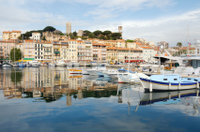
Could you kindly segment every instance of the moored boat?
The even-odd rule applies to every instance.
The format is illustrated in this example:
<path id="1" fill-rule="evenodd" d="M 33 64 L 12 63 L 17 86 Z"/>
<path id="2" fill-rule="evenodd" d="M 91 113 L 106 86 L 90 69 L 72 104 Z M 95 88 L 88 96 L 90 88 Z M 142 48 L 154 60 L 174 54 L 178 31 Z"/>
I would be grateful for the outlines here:
<path id="1" fill-rule="evenodd" d="M 180 75 L 176 74 L 167 74 L 165 75 L 153 75 L 149 78 L 145 78 L 141 77 L 140 78 L 142 84 L 145 89 L 150 91 L 151 92 L 155 90 L 184 90 L 188 89 L 199 88 L 200 79 L 198 78 L 182 78 Z"/>

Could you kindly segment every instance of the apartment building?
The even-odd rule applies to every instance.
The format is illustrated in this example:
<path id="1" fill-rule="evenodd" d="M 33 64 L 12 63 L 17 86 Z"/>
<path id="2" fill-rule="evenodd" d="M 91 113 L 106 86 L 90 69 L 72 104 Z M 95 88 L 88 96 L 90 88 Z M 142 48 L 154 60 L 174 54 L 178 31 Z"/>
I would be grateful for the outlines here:
<path id="1" fill-rule="evenodd" d="M 156 52 L 155 53 L 154 48 L 150 47 L 146 47 L 142 46 L 139 48 L 143 50 L 143 60 L 147 62 L 153 61 L 154 63 L 155 59 L 153 57 L 155 56 Z"/>
<path id="2" fill-rule="evenodd" d="M 46 62 L 51 62 L 53 58 L 53 45 L 50 41 L 46 41 L 42 43 L 43 45 L 42 44 L 43 48 L 42 46 L 43 54 L 43 60 L 41 61 Z"/>
<path id="3" fill-rule="evenodd" d="M 89 41 L 85 41 L 85 61 L 92 61 L 93 59 L 93 46 L 91 42 Z"/>
<path id="4" fill-rule="evenodd" d="M 24 59 L 33 60 L 35 57 L 35 49 L 36 51 L 35 45 L 35 41 L 33 40 L 24 40 L 22 44 L 23 46 L 23 55 Z"/>
<path id="5" fill-rule="evenodd" d="M 96 43 L 91 44 L 93 45 L 93 61 L 96 62 L 100 62 L 105 63 L 106 62 L 107 52 L 106 48 L 106 44 Z"/>
<path id="6" fill-rule="evenodd" d="M 136 42 L 127 42 L 127 48 L 135 48 L 133 49 L 137 48 L 137 46 Z"/>
<path id="7" fill-rule="evenodd" d="M 69 45 L 69 47 L 67 51 L 67 57 L 68 59 L 66 60 L 74 61 L 78 61 L 77 54 L 78 54 L 77 45 L 77 40 L 74 40 L 72 39 L 68 41 Z"/>
<path id="8" fill-rule="evenodd" d="M 60 58 L 61 44 L 59 42 L 55 43 L 57 42 L 53 42 L 53 59 L 56 60 L 56 61 L 62 59 Z"/>
<path id="9" fill-rule="evenodd" d="M 17 31 L 13 30 L 14 31 L 3 31 L 3 33 L 2 37 L 3 41 L 6 41 L 12 39 L 17 39 L 20 35 L 21 37 L 21 31 Z"/>
<path id="10" fill-rule="evenodd" d="M 60 58 L 63 60 L 67 60 L 67 51 L 69 46 L 68 42 L 65 42 L 64 41 L 60 42 L 61 44 L 61 51 Z"/>
<path id="11" fill-rule="evenodd" d="M 113 62 L 117 62 L 118 60 L 118 52 L 116 47 L 108 47 L 107 50 L 107 57 L 106 61 L 108 62 L 112 61 Z"/>
<path id="12" fill-rule="evenodd" d="M 11 49 L 15 47 L 15 41 L 14 40 L 10 40 L 8 41 L 0 41 L 0 48 L 2 49 L 3 53 L 3 58 L 7 58 L 8 60 Z"/>

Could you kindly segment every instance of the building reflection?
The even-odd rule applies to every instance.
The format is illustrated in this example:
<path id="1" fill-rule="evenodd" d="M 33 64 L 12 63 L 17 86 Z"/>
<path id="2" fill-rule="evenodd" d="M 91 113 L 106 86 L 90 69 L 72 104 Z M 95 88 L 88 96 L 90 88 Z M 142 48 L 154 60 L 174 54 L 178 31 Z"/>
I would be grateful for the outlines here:
<path id="1" fill-rule="evenodd" d="M 11 70 L 2 70 L 0 79 L 1 83 L 0 82 L 1 86 L 0 88 L 4 91 L 4 96 L 6 99 L 19 98 L 36 98 L 40 100 L 45 100 L 46 102 L 50 102 L 55 101 L 60 99 L 61 97 L 66 96 L 66 105 L 71 107 L 73 98 L 81 100 L 81 99 L 89 97 L 93 97 L 97 98 L 104 97 L 109 97 L 112 95 L 116 96 L 117 94 L 117 84 L 112 84 L 107 82 L 109 81 L 103 79 L 99 79 L 98 82 L 96 77 L 94 80 L 88 80 L 87 77 L 81 75 L 75 76 L 70 76 L 68 72 L 67 68 L 50 68 L 43 67 L 39 68 L 30 68 Z"/>

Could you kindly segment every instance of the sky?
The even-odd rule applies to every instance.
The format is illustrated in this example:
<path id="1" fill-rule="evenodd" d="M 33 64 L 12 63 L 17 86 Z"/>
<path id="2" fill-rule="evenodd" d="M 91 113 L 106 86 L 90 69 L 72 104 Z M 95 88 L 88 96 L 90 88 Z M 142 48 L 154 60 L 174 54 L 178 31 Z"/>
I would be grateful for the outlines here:
<path id="1" fill-rule="evenodd" d="M 97 1 L 91 0 L 25 0 L 0 0 L 0 39 L 2 39 L 2 32 L 5 31 L 19 30 L 23 33 L 32 30 L 39 30 L 43 29 L 47 26 L 52 26 L 64 33 L 66 32 L 66 22 L 72 22 L 72 31 L 85 30 L 93 31 L 98 30 L 104 31 L 109 29 L 113 32 L 118 32 L 118 26 L 123 26 L 123 39 L 145 38 L 147 42 L 152 41 L 156 44 L 160 41 L 164 41 L 168 42 L 170 47 L 175 45 L 180 41 L 185 47 L 188 41 L 193 44 L 198 40 L 200 40 L 200 1 L 196 0 L 185 1 L 181 0 L 108 0 L 99 0 Z"/>

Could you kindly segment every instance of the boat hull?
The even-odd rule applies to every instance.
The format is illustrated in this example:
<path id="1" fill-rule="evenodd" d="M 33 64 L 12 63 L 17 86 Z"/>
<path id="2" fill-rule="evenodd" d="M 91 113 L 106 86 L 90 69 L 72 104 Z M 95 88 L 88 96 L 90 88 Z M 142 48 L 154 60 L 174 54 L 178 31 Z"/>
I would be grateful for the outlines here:
<path id="1" fill-rule="evenodd" d="M 88 75 L 94 76 L 98 76 L 97 71 L 95 70 L 88 70 L 86 71 L 90 74 Z"/>
<path id="2" fill-rule="evenodd" d="M 199 83 L 195 82 L 193 82 L 183 83 L 183 82 L 179 84 L 180 83 L 175 83 L 163 82 L 155 81 L 143 78 L 140 78 L 141 81 L 145 90 L 149 90 L 151 86 L 152 90 L 165 91 L 170 90 L 168 91 L 175 90 L 182 90 L 193 89 L 198 87 Z"/>

